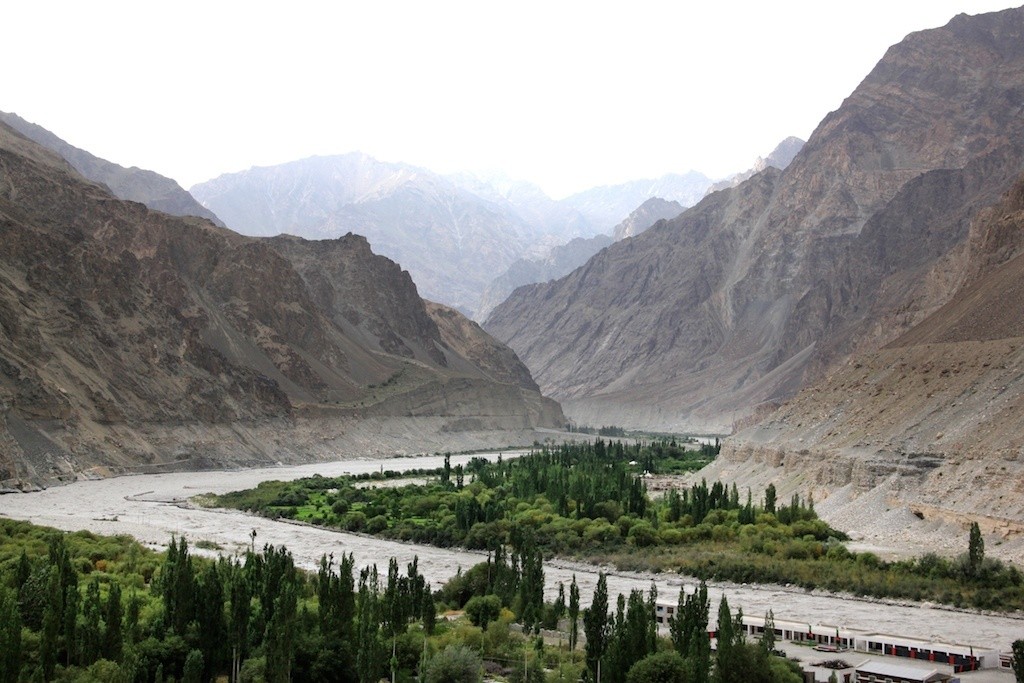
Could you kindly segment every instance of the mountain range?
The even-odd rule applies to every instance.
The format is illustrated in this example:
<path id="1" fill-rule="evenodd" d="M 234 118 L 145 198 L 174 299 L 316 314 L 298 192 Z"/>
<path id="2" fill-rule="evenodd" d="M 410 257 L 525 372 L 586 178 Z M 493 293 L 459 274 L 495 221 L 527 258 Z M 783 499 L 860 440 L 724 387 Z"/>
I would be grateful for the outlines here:
<path id="1" fill-rule="evenodd" d="M 373 254 L 365 238 L 349 235 L 316 243 L 289 236 L 272 239 L 245 237 L 198 217 L 178 217 L 113 197 L 108 187 L 86 180 L 65 159 L 0 123 L 0 338 L 0 478 L 7 487 L 45 484 L 82 476 L 331 458 L 353 446 L 369 452 L 459 444 L 465 447 L 532 437 L 534 428 L 560 426 L 564 419 L 557 404 L 543 397 L 516 356 L 454 310 L 422 301 L 410 275 L 389 259 Z"/>
<path id="2" fill-rule="evenodd" d="M 474 317 L 485 320 L 494 308 L 502 302 L 518 287 L 535 283 L 543 283 L 563 277 L 585 263 L 593 256 L 612 243 L 640 234 L 658 222 L 677 216 L 696 201 L 695 192 L 706 185 L 707 178 L 700 174 L 692 173 L 685 176 L 667 176 L 655 181 L 637 181 L 617 186 L 598 188 L 567 198 L 565 202 L 579 202 L 579 209 L 584 210 L 589 203 L 601 206 L 604 202 L 615 207 L 610 215 L 641 196 L 649 197 L 612 229 L 610 235 L 602 234 L 589 238 L 578 237 L 565 244 L 551 248 L 546 254 L 518 259 L 487 286 Z M 784 141 L 766 158 L 758 158 L 753 169 L 737 174 L 710 187 L 706 191 L 730 187 L 770 166 L 781 170 L 787 166 L 804 143 L 799 138 L 791 137 Z M 680 197 L 686 204 L 652 195 L 656 192 L 664 195 Z"/>
<path id="3" fill-rule="evenodd" d="M 1020 40 L 1023 9 L 975 17 L 958 16 L 943 28 L 914 33 L 892 48 L 838 110 L 828 115 L 784 171 L 769 167 L 733 187 L 714 192 L 681 215 L 634 238 L 610 246 L 560 281 L 520 288 L 492 312 L 483 327 L 516 349 L 544 391 L 560 400 L 570 417 L 582 422 L 662 429 L 729 431 L 735 421 L 782 401 L 861 350 L 879 348 L 949 301 L 959 286 L 957 254 L 967 238 L 970 219 L 982 207 L 994 204 L 1022 170 L 1024 43 Z"/>
<path id="4" fill-rule="evenodd" d="M 285 233 L 312 239 L 330 238 L 353 232 L 367 236 L 376 251 L 403 264 L 425 295 L 480 319 L 496 302 L 496 293 L 487 291 L 494 279 L 509 269 L 523 271 L 516 261 L 547 260 L 551 249 L 575 238 L 589 238 L 608 232 L 647 199 L 656 196 L 688 206 L 701 197 L 712 181 L 697 172 L 595 188 L 555 202 L 534 185 L 494 175 L 454 174 L 446 177 L 415 166 L 382 162 L 360 153 L 312 158 L 225 175 L 192 187 L 190 191 L 203 205 L 223 218 L 231 228 L 248 235 L 267 236 Z M 505 293 L 507 286 L 498 283 L 496 292 Z"/>

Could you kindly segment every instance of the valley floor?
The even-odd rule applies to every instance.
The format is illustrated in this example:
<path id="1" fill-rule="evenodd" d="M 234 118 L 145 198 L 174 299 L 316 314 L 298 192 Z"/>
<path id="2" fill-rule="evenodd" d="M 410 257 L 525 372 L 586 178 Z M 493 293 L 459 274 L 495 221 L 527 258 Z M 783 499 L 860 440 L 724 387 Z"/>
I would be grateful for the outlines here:
<path id="1" fill-rule="evenodd" d="M 0 495 L 0 515 L 69 530 L 85 529 L 104 534 L 128 534 L 151 546 L 164 546 L 173 535 L 186 535 L 193 548 L 200 547 L 230 554 L 244 552 L 251 542 L 251 531 L 256 530 L 256 546 L 286 544 L 300 566 L 312 568 L 324 553 L 354 552 L 357 567 L 376 562 L 380 567 L 393 555 L 402 565 L 418 555 L 420 569 L 435 588 L 461 568 L 466 569 L 486 558 L 482 553 L 402 543 L 262 518 L 235 511 L 202 509 L 187 503 L 188 498 L 208 492 L 219 493 L 251 487 L 266 479 L 293 479 L 319 473 L 326 476 L 391 469 L 440 467 L 443 463 L 441 455 L 410 458 L 358 458 L 337 462 L 288 467 L 133 476 L 79 482 L 34 493 Z M 797 620 L 1005 650 L 1013 640 L 1024 637 L 1024 615 L 1010 616 L 956 611 L 915 604 L 884 603 L 784 587 L 717 584 L 709 587 L 713 605 L 723 592 L 748 615 L 760 615 L 772 608 L 777 619 Z M 611 595 L 656 584 L 660 599 L 674 601 L 685 581 L 679 576 L 611 571 L 607 582 Z M 575 573 L 581 592 L 581 601 L 588 605 L 599 568 L 586 564 L 555 561 L 546 563 L 547 599 L 553 599 L 559 581 L 569 583 Z M 452 465 L 467 462 L 471 456 L 452 456 Z"/>

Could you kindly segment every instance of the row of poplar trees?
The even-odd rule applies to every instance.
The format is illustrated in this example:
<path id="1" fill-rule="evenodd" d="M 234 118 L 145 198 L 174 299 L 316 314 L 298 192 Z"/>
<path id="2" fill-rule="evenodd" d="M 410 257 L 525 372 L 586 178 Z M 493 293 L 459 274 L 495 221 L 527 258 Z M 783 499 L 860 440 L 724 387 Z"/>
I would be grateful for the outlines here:
<path id="1" fill-rule="evenodd" d="M 764 634 L 758 643 L 746 643 L 741 609 L 733 616 L 724 594 L 719 607 L 715 654 L 711 650 L 711 635 L 708 630 L 710 604 L 706 584 L 702 582 L 693 595 L 681 590 L 675 613 L 668 619 L 672 652 L 658 651 L 656 605 L 657 592 L 653 584 L 646 598 L 641 590 L 632 590 L 628 598 L 619 593 L 614 617 L 609 612 L 606 575 L 600 573 L 592 604 L 583 614 L 587 680 L 599 683 L 646 683 L 652 681 L 671 681 L 675 683 L 785 683 L 802 680 L 783 659 L 772 664 L 774 645 L 774 619 L 770 612 L 766 617 Z"/>
<path id="2" fill-rule="evenodd" d="M 265 546 L 261 552 L 250 551 L 242 562 L 232 559 L 196 563 L 184 538 L 173 540 L 150 588 L 129 588 L 126 596 L 119 578 L 89 579 L 76 570 L 61 534 L 51 538 L 48 555 L 32 562 L 23 553 L 12 580 L 0 581 L 0 683 L 27 680 L 53 681 L 70 669 L 93 672 L 92 679 L 164 683 L 168 679 L 196 683 L 226 675 L 232 680 L 299 681 L 377 681 L 394 673 L 396 641 L 412 621 L 421 621 L 427 634 L 433 633 L 435 610 L 431 589 L 419 572 L 416 559 L 402 572 L 393 557 L 384 578 L 373 565 L 358 573 L 358 586 L 351 554 L 337 561 L 324 555 L 315 576 L 297 570 L 291 555 L 284 547 Z M 125 585 L 145 586 L 140 576 L 126 578 Z"/>

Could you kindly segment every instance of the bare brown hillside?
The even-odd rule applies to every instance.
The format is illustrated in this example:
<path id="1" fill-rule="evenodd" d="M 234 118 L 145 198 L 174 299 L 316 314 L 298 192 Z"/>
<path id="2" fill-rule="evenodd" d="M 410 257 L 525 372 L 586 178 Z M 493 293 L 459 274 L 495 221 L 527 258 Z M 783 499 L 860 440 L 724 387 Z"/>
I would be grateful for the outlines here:
<path id="1" fill-rule="evenodd" d="M 114 198 L 105 188 L 82 179 L 64 160 L 0 123 L 0 382 L 0 480 L 19 485 L 46 482 L 93 473 L 145 471 L 166 466 L 203 467 L 344 456 L 345 436 L 361 420 L 421 420 L 419 431 L 402 426 L 410 438 L 390 437 L 382 425 L 382 443 L 401 450 L 440 442 L 432 434 L 532 429 L 562 424 L 560 409 L 529 386 L 497 380 L 444 342 L 409 277 L 396 264 L 373 254 L 360 238 L 285 248 L 267 241 L 242 236 L 198 218 L 177 218 Z M 283 251 L 305 252 L 293 264 Z M 315 282 L 307 274 L 319 270 L 323 277 Z"/>
<path id="2" fill-rule="evenodd" d="M 969 521 L 978 521 L 1000 547 L 996 552 L 1024 561 L 1024 253 L 1024 182 L 1021 178 L 998 205 L 980 212 L 971 227 L 967 283 L 947 304 L 882 349 L 859 355 L 820 382 L 803 390 L 767 420 L 734 436 L 714 469 L 716 473 L 760 486 L 772 480 L 791 490 L 814 491 L 824 510 L 838 526 L 903 542 L 957 540 Z"/>

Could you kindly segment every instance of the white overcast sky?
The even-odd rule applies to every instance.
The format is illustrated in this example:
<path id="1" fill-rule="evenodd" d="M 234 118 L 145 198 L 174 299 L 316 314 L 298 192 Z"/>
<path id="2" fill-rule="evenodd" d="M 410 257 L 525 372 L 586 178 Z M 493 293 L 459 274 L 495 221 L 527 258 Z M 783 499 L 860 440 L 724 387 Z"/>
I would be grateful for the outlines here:
<path id="1" fill-rule="evenodd" d="M 0 110 L 18 113 L 72 143 L 119 164 L 153 169 L 188 186 L 225 173 L 307 157 L 359 150 L 383 160 L 408 162 L 442 172 L 462 170 L 502 171 L 514 178 L 533 181 L 556 197 L 596 185 L 695 169 L 717 178 L 744 169 L 789 134 L 807 138 L 820 120 L 846 98 L 890 46 L 912 31 L 944 25 L 954 14 L 991 12 L 1010 5 L 982 0 L 911 0 L 710 2 L 622 0 L 618 2 L 447 0 L 331 2 L 133 1 L 129 2 L 14 0 L 5 4 L 0 54 Z"/>

